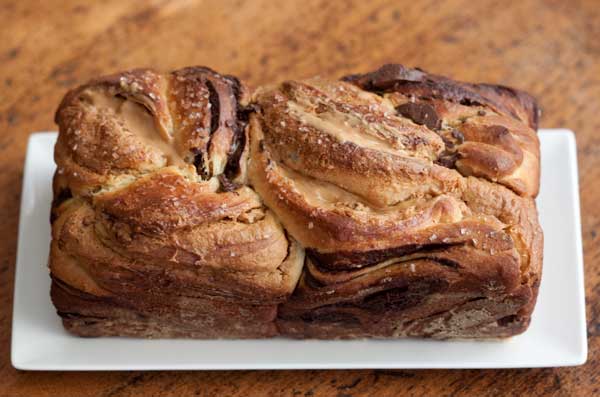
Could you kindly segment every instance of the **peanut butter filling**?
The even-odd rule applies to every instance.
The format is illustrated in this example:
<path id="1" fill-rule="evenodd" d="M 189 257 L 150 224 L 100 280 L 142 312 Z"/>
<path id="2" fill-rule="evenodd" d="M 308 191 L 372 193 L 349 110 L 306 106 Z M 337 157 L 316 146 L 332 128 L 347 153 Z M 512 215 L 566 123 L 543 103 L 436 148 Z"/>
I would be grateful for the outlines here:
<path id="1" fill-rule="evenodd" d="M 175 165 L 173 166 L 185 167 L 190 166 L 183 160 L 183 156 L 177 151 L 173 138 L 164 136 L 160 131 L 155 122 L 153 115 L 141 104 L 129 99 L 113 95 L 106 91 L 90 91 L 86 92 L 86 98 L 92 103 L 90 104 L 99 109 L 107 109 L 113 112 L 117 118 L 121 121 L 124 128 L 138 137 L 140 141 L 149 146 L 159 149 L 163 154 L 167 162 L 168 166 Z"/>

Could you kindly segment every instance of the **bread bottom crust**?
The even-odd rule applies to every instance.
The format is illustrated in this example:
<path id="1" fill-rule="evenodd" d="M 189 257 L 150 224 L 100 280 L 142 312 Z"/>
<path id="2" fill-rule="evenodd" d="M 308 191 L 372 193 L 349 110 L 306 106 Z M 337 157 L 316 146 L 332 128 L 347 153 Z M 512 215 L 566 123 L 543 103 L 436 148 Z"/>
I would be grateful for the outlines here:
<path id="1" fill-rule="evenodd" d="M 187 298 L 193 302 L 181 303 L 178 307 L 168 306 L 144 309 L 108 298 L 98 297 L 73 288 L 54 278 L 51 285 L 51 297 L 66 330 L 75 335 L 86 337 L 115 336 L 153 338 L 191 338 L 206 339 L 229 338 L 263 338 L 277 336 L 277 329 L 275 323 L 277 305 L 250 305 L 221 299 L 199 298 Z M 218 306 L 222 310 L 213 310 Z"/>
<path id="2" fill-rule="evenodd" d="M 525 289 L 516 294 L 495 298 L 480 297 L 468 299 L 464 297 L 448 297 L 447 302 L 456 301 L 456 305 L 448 309 L 433 314 L 408 318 L 404 310 L 382 312 L 377 316 L 371 313 L 362 317 L 358 314 L 354 316 L 348 314 L 348 310 L 338 311 L 333 310 L 326 314 L 322 313 L 315 319 L 308 313 L 290 318 L 278 318 L 277 323 L 279 331 L 282 335 L 295 338 L 337 339 L 422 337 L 438 339 L 461 338 L 503 338 L 520 334 L 526 330 L 530 321 L 530 313 L 517 314 L 528 302 L 532 295 Z M 372 319 L 379 316 L 378 320 Z"/>
<path id="3" fill-rule="evenodd" d="M 170 306 L 149 311 L 117 303 L 108 298 L 94 296 L 73 288 L 54 278 L 51 287 L 51 297 L 66 330 L 75 335 L 86 337 L 115 336 L 150 338 L 187 338 L 208 339 L 231 338 L 265 338 L 280 336 L 301 339 L 337 339 L 423 337 L 439 339 L 458 338 L 504 338 L 520 334 L 528 328 L 531 316 L 529 308 L 536 293 L 526 286 L 507 296 L 495 297 L 473 297 L 468 294 L 431 296 L 429 305 L 421 303 L 420 315 L 403 309 L 381 311 L 377 309 L 330 308 L 326 310 L 298 312 L 292 315 L 277 316 L 277 305 L 246 305 L 242 303 L 225 301 L 219 302 L 224 310 L 214 311 L 215 301 L 208 298 L 195 298 L 193 312 L 182 305 L 175 311 Z M 451 308 L 428 314 L 441 301 Z M 207 304 L 205 312 L 197 308 L 202 306 L 205 300 Z"/>

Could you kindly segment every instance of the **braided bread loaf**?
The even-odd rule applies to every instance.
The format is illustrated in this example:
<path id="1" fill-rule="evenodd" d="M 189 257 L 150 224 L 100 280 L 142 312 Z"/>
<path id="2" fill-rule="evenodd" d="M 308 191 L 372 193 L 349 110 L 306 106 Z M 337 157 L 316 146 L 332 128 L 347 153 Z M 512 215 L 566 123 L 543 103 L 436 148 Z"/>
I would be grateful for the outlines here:
<path id="1" fill-rule="evenodd" d="M 152 337 L 228 338 L 281 336 L 326 338 L 426 336 L 431 337 L 505 337 L 525 331 L 530 321 L 541 276 L 542 240 L 534 199 L 539 185 L 539 143 L 536 135 L 538 112 L 534 99 L 525 93 L 499 86 L 462 83 L 398 65 L 387 65 L 374 72 L 346 77 L 339 81 L 318 78 L 258 88 L 251 96 L 238 80 L 198 66 L 164 74 L 142 69 L 97 79 L 66 94 L 55 116 L 60 131 L 54 154 L 58 168 L 55 175 L 50 262 L 52 299 L 67 331 L 84 336 L 118 335 Z"/>

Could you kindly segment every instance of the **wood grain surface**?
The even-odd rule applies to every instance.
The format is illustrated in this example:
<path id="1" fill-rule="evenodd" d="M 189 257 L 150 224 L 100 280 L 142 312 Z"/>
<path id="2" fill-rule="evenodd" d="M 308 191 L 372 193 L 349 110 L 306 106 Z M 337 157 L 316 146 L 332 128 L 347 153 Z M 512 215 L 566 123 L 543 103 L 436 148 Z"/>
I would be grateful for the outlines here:
<path id="1" fill-rule="evenodd" d="M 597 202 L 600 189 L 600 1 L 505 0 L 501 1 L 349 1 L 327 0 L 278 1 L 168 1 L 128 2 L 117 0 L 97 2 L 0 0 L 0 8 L 0 290 L 0 396 L 161 396 L 357 396 L 600 396 L 600 244 L 600 206 Z M 522 88 L 536 95 L 543 109 L 542 127 L 569 127 L 577 133 L 583 222 L 588 329 L 590 349 L 587 365 L 571 368 L 498 370 L 338 371 L 144 372 L 62 373 L 16 371 L 9 362 L 14 271 L 22 171 L 27 138 L 31 131 L 54 130 L 53 113 L 64 91 L 97 75 L 139 66 L 150 66 L 165 70 L 190 65 L 208 65 L 220 71 L 238 75 L 252 85 L 318 74 L 333 76 L 369 70 L 387 62 L 399 62 L 466 80 L 495 82 Z"/>

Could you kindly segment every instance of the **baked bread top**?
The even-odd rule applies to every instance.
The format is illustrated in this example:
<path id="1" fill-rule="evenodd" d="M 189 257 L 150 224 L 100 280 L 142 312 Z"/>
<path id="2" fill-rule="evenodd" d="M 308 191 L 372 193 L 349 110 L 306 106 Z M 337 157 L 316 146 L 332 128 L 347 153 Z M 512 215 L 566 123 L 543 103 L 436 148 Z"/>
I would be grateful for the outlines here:
<path id="1" fill-rule="evenodd" d="M 68 93 L 55 115 L 60 129 L 55 155 L 58 168 L 54 183 L 53 234 L 86 271 L 77 273 L 62 261 L 50 262 L 55 276 L 90 289 L 101 270 L 95 263 L 115 262 L 114 258 L 92 258 L 80 233 L 80 224 L 131 267 L 147 264 L 181 270 L 179 277 L 191 283 L 203 270 L 212 269 L 211 278 L 202 273 L 204 283 L 223 293 L 257 301 L 282 302 L 294 289 L 304 265 L 306 273 L 300 284 L 310 283 L 312 294 L 328 294 L 326 285 L 347 283 L 345 296 L 360 295 L 361 288 L 375 288 L 389 278 L 398 277 L 415 261 L 426 261 L 428 277 L 453 278 L 453 288 L 492 294 L 506 293 L 522 285 L 537 286 L 540 277 L 542 237 L 534 201 L 539 188 L 539 142 L 536 134 L 538 110 L 534 100 L 523 92 L 500 86 L 462 83 L 398 65 L 387 65 L 374 72 L 335 80 L 316 78 L 262 87 L 251 94 L 237 79 L 203 68 L 188 68 L 166 74 L 142 69 L 98 79 Z M 406 264 L 390 273 L 392 264 Z M 216 281 L 214 274 L 228 275 Z M 310 259 L 304 264 L 304 251 Z"/>

